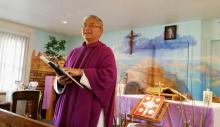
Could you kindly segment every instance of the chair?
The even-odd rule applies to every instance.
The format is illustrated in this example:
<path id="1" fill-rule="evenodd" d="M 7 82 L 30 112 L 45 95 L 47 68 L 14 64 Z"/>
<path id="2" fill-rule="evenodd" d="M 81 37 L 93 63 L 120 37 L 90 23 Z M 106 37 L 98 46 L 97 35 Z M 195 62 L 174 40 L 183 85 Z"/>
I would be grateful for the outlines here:
<path id="1" fill-rule="evenodd" d="M 134 81 L 127 83 L 126 85 L 124 94 L 139 94 L 139 91 L 140 87 L 138 83 L 136 82 L 132 82 Z"/>
<path id="2" fill-rule="evenodd" d="M 37 119 L 38 114 L 38 110 L 40 97 L 41 94 L 39 90 L 26 90 L 22 91 L 15 91 L 12 95 L 13 102 L 12 105 L 12 112 L 16 113 L 17 105 L 18 100 L 24 100 L 28 101 L 26 103 L 25 116 L 33 119 Z"/>

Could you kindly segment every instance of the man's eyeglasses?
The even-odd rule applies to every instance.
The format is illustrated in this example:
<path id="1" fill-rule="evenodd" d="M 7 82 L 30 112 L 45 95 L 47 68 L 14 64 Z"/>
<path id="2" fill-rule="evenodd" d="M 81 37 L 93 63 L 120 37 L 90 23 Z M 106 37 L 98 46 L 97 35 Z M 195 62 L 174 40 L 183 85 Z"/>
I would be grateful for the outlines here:
<path id="1" fill-rule="evenodd" d="M 98 25 L 92 24 L 87 24 L 89 25 L 84 24 L 83 26 L 82 24 L 82 28 L 87 28 L 85 27 L 93 29 L 96 28 L 101 28 L 103 27 Z"/>

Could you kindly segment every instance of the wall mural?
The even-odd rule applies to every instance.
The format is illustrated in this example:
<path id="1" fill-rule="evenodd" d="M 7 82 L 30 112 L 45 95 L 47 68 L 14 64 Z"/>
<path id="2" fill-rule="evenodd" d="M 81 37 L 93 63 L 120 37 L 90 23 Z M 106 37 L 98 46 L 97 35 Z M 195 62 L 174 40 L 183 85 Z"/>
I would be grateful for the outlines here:
<path id="1" fill-rule="evenodd" d="M 193 99 L 197 99 L 201 100 L 202 95 L 202 91 L 207 88 L 208 76 L 207 70 L 211 68 L 205 61 L 203 63 L 199 58 L 198 60 L 194 59 L 192 60 L 193 51 L 193 47 L 197 45 L 197 43 L 194 38 L 190 35 L 186 35 L 182 36 L 177 34 L 176 39 L 172 40 L 164 40 L 164 35 L 157 36 L 153 38 L 148 38 L 140 33 L 136 33 L 132 31 L 124 37 L 123 41 L 113 47 L 114 52 L 116 56 L 118 69 L 118 79 L 123 82 L 130 83 L 134 83 L 139 84 L 140 88 L 144 88 L 149 86 L 149 84 L 158 85 L 163 85 L 174 88 L 183 93 L 187 94 L 192 95 Z M 219 76 L 220 72 L 216 68 L 215 74 Z M 218 80 L 214 82 L 220 82 L 220 80 Z"/>
<path id="2" fill-rule="evenodd" d="M 202 100 L 202 91 L 209 88 L 214 92 L 214 95 L 220 96 L 219 89 L 220 91 L 220 58 L 216 56 L 199 58 L 193 58 L 194 48 L 197 44 L 194 38 L 190 35 L 186 35 L 182 36 L 177 34 L 176 39 L 172 40 L 164 40 L 164 35 L 162 34 L 153 38 L 148 38 L 140 33 L 136 33 L 132 30 L 129 34 L 124 37 L 123 41 L 113 47 L 114 52 L 117 60 L 118 72 L 118 79 L 122 82 L 130 83 L 134 83 L 138 84 L 142 88 L 146 88 L 150 84 L 159 85 L 157 84 L 163 85 L 174 88 L 181 92 L 189 95 L 193 97 L 193 99 Z M 208 63 L 210 63 L 210 59 L 213 59 L 212 65 Z"/>

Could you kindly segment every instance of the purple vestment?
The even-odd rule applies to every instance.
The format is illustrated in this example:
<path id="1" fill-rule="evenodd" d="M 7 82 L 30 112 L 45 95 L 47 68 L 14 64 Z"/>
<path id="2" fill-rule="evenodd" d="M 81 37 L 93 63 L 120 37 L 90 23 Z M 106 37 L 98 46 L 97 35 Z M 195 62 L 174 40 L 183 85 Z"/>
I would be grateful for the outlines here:
<path id="1" fill-rule="evenodd" d="M 54 125 L 58 127 L 96 127 L 100 116 L 101 109 L 103 108 L 106 127 L 112 127 L 113 125 L 114 106 L 115 92 L 117 73 L 116 67 L 115 60 L 112 50 L 104 44 L 99 41 L 98 42 L 88 45 L 84 42 L 82 46 L 78 48 L 72 50 L 72 51 L 69 55 L 65 64 L 65 67 L 79 68 L 83 69 L 85 74 L 88 79 L 91 86 L 92 90 L 87 89 L 86 87 L 82 88 L 75 84 L 71 84 L 66 86 L 64 93 L 59 96 L 56 106 L 54 117 Z M 79 81 L 80 77 L 74 77 Z"/>

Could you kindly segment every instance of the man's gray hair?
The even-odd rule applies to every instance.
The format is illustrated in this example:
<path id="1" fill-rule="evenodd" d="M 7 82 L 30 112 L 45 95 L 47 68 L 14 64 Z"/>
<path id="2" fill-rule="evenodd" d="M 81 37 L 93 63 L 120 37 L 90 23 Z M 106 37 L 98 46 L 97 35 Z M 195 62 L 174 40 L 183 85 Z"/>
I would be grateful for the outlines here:
<path id="1" fill-rule="evenodd" d="M 87 18 L 92 18 L 99 22 L 103 28 L 103 24 L 104 25 L 102 20 L 100 20 L 102 19 L 95 15 L 89 15 L 85 17 L 84 20 L 89 19 Z"/>

